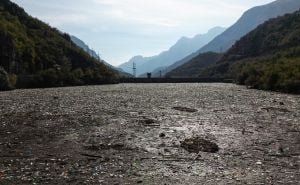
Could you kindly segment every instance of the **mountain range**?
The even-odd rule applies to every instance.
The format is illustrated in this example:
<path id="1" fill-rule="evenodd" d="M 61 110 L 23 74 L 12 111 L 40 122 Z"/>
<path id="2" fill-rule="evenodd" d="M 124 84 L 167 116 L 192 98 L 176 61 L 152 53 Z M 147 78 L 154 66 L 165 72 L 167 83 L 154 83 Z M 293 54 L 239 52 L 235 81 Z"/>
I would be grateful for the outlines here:
<path id="1" fill-rule="evenodd" d="M 210 41 L 216 36 L 223 32 L 226 29 L 221 27 L 216 27 L 211 29 L 205 34 L 199 34 L 192 38 L 183 37 L 178 40 L 175 45 L 174 45 L 167 51 L 165 51 L 156 56 L 148 57 L 136 56 L 127 62 L 119 66 L 120 68 L 129 73 L 133 73 L 132 72 L 133 63 L 135 63 L 137 68 L 137 75 L 141 75 L 145 73 L 150 72 L 158 68 L 170 66 L 174 62 L 183 58 L 193 52 L 194 52 L 206 44 Z"/>
<path id="2" fill-rule="evenodd" d="M 131 73 L 133 62 L 137 67 L 138 75 L 142 75 L 147 72 L 153 71 L 155 77 L 164 74 L 168 77 L 184 77 L 227 78 L 234 79 L 237 83 L 253 88 L 296 93 L 300 93 L 300 0 L 278 0 L 268 4 L 247 10 L 236 23 L 226 30 L 220 27 L 212 28 L 208 33 L 190 38 L 183 37 L 167 51 L 163 52 L 156 56 L 149 57 L 137 56 L 121 66 L 127 72 Z M 122 70 L 114 68 L 104 61 L 80 39 L 62 32 L 27 14 L 22 8 L 8 0 L 0 0 L 0 91 L 14 88 L 52 87 L 61 86 L 111 83 L 122 74 Z M 178 58 L 184 58 L 175 63 Z"/>
<path id="3" fill-rule="evenodd" d="M 165 69 L 163 73 L 165 74 L 173 70 L 196 57 L 201 53 L 210 52 L 210 51 L 215 52 L 226 52 L 235 42 L 258 26 L 271 18 L 275 18 L 276 17 L 281 16 L 287 13 L 292 13 L 300 8 L 300 0 L 278 0 L 271 3 L 261 6 L 254 7 L 245 12 L 239 20 L 225 31 L 203 47 L 198 49 L 199 50 L 191 54 L 183 59 L 176 62 Z"/>

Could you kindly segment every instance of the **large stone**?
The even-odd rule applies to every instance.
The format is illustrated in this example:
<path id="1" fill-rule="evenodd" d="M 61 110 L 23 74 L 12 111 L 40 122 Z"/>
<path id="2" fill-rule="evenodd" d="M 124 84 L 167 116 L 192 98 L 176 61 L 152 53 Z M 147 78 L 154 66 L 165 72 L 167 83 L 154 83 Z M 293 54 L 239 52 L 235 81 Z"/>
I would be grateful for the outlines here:
<path id="1" fill-rule="evenodd" d="M 186 139 L 182 142 L 181 143 L 181 147 L 188 151 L 188 152 L 193 153 L 206 152 L 213 153 L 217 153 L 219 150 L 219 148 L 217 144 L 213 142 L 207 140 L 199 137 L 195 137 L 195 138 Z"/>

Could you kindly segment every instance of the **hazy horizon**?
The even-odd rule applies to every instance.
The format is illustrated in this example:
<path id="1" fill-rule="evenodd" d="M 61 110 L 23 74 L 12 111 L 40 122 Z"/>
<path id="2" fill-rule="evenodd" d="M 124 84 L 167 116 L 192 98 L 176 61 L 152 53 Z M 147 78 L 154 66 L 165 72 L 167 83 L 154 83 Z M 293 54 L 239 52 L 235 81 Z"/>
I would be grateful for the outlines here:
<path id="1" fill-rule="evenodd" d="M 78 0 L 76 1 L 66 0 L 40 1 L 32 0 L 12 0 L 22 7 L 31 15 L 40 19 L 62 31 L 66 32 L 79 38 L 89 45 L 91 48 L 100 53 L 100 57 L 109 63 L 116 66 L 127 61 L 132 57 L 136 55 L 150 56 L 155 55 L 167 49 L 177 41 L 182 36 L 192 37 L 197 34 L 205 33 L 210 29 L 216 26 L 228 27 L 234 23 L 247 9 L 274 1 L 275 0 L 247 0 L 243 1 L 233 0 L 229 0 L 221 2 L 214 0 L 167 0 L 163 1 L 155 0 L 148 1 L 128 0 Z"/>

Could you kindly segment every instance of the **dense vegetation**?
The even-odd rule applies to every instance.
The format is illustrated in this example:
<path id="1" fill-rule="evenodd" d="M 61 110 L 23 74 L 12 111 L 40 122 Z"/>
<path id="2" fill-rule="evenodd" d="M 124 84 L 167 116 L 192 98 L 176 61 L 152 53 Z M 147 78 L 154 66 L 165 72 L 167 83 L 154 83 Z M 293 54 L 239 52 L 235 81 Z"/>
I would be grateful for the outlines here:
<path id="1" fill-rule="evenodd" d="M 0 89 L 6 89 L 15 87 L 19 88 L 38 87 L 46 87 L 72 85 L 95 84 L 106 82 L 115 76 L 115 71 L 111 69 L 104 64 L 99 62 L 73 43 L 69 35 L 61 32 L 38 20 L 28 15 L 24 10 L 8 0 L 0 0 L 0 66 L 2 67 L 0 70 Z M 8 77 L 8 84 L 5 85 L 2 81 Z"/>
<path id="2" fill-rule="evenodd" d="M 245 85 L 249 87 L 254 88 L 295 93 L 300 93 L 300 11 L 273 19 L 266 22 L 245 36 L 234 45 L 222 58 L 217 64 L 217 65 L 206 70 L 201 74 L 206 76 L 221 77 L 236 78 L 237 83 Z"/>
<path id="3" fill-rule="evenodd" d="M 181 66 L 178 67 L 165 75 L 166 77 L 170 77 L 174 78 L 178 77 L 183 78 L 183 77 L 192 78 L 199 77 L 199 73 L 200 75 L 204 69 L 209 66 L 214 65 L 219 61 L 222 56 L 222 54 L 211 52 L 206 52 L 208 53 L 204 53 L 200 54 L 196 57 Z"/>

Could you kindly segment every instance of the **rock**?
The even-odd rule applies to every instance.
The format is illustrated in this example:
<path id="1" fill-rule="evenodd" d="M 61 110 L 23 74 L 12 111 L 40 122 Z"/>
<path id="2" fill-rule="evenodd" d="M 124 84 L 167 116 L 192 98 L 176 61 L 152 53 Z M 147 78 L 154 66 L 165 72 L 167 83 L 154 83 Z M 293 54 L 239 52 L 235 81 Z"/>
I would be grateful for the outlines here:
<path id="1" fill-rule="evenodd" d="M 184 112 L 188 112 L 193 113 L 198 111 L 199 110 L 185 107 L 173 107 L 174 110 L 176 110 Z"/>
<path id="2" fill-rule="evenodd" d="M 188 151 L 188 152 L 193 153 L 199 153 L 201 150 L 202 152 L 217 153 L 219 150 L 219 148 L 217 144 L 202 138 L 198 137 L 195 138 L 187 139 L 182 142 L 181 143 L 181 147 Z"/>
<path id="3" fill-rule="evenodd" d="M 284 149 L 281 145 L 279 148 L 280 149 L 278 149 L 280 154 L 284 154 Z"/>
<path id="4" fill-rule="evenodd" d="M 266 107 L 262 108 L 262 110 L 266 110 L 268 112 L 281 112 L 285 113 L 290 112 L 288 109 L 275 107 Z"/>
<path id="5" fill-rule="evenodd" d="M 262 163 L 263 162 L 260 161 L 256 162 L 256 165 L 262 165 Z"/>
<path id="6" fill-rule="evenodd" d="M 155 127 L 160 126 L 160 125 L 157 120 L 152 119 L 148 118 L 145 118 L 138 121 L 145 126 L 151 126 Z"/>
<path id="7" fill-rule="evenodd" d="M 165 133 L 160 133 L 159 137 L 162 138 L 164 138 L 166 136 Z"/>

